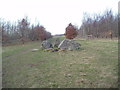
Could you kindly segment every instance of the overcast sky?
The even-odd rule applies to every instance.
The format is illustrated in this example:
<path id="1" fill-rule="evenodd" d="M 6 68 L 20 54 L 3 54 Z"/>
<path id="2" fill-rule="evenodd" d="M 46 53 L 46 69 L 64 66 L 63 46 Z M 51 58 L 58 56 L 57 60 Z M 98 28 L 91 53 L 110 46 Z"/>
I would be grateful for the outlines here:
<path id="1" fill-rule="evenodd" d="M 102 13 L 104 11 L 108 8 L 108 9 L 112 9 L 114 13 L 118 11 L 118 1 L 120 0 L 0 0 L 0 18 L 4 18 L 5 20 L 16 21 L 25 17 L 26 15 L 29 18 L 31 23 L 39 22 L 39 23 L 45 27 L 47 31 L 51 32 L 53 34 L 61 34 L 65 32 L 65 29 L 69 23 L 71 23 L 80 27 L 82 18 L 83 18 L 83 13 L 86 12 L 90 14 L 98 13 Z"/>

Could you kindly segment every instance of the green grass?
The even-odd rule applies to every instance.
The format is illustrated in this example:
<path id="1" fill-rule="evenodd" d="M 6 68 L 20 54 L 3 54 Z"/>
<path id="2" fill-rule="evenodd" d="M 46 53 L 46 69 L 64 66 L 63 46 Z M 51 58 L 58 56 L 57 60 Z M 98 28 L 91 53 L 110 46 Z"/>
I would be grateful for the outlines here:
<path id="1" fill-rule="evenodd" d="M 111 88 L 117 87 L 118 71 L 118 44 L 117 40 L 102 39 L 94 40 L 86 40 L 76 39 L 76 41 L 80 43 L 82 45 L 80 50 L 73 51 L 57 52 L 45 52 L 41 49 L 40 48 L 40 43 L 38 42 L 33 42 L 26 44 L 23 47 L 22 45 L 12 46 L 3 47 L 3 59 L 2 63 L 3 69 L 3 87 L 18 88 L 25 88 L 23 87 L 30 88 L 80 88 L 108 88 L 113 87 Z M 31 49 L 36 48 L 40 49 L 39 51 L 33 52 L 32 53 Z M 64 39 L 63 36 L 61 40 Z"/>

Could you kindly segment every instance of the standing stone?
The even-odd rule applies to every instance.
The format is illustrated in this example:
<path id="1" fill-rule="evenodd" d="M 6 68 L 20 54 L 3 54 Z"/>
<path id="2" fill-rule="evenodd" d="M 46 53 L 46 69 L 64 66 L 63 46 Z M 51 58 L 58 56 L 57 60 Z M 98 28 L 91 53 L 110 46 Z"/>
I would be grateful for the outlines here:
<path id="1" fill-rule="evenodd" d="M 58 48 L 63 49 L 67 49 L 68 48 L 68 44 L 69 40 L 68 39 L 64 39 L 60 44 L 58 47 Z"/>
<path id="2" fill-rule="evenodd" d="M 53 48 L 51 43 L 46 40 L 42 42 L 42 48 L 45 49 Z"/>
<path id="3" fill-rule="evenodd" d="M 80 47 L 81 45 L 73 40 L 68 39 L 64 39 L 60 44 L 60 45 L 57 47 L 61 49 L 74 50 L 80 49 Z"/>
<path id="4" fill-rule="evenodd" d="M 60 41 L 58 37 L 55 41 L 53 46 L 56 47 L 58 47 L 60 43 Z"/>

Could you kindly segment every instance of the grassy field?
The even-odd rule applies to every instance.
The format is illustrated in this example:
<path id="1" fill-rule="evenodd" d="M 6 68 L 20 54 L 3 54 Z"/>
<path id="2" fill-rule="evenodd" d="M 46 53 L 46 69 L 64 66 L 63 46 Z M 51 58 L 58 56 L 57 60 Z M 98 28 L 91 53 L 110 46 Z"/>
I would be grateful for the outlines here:
<path id="1" fill-rule="evenodd" d="M 3 47 L 2 53 L 3 79 L 3 87 L 16 88 L 25 88 L 23 87 L 30 88 L 108 88 L 112 87 L 113 88 L 118 87 L 118 41 L 116 40 L 102 39 L 96 40 L 98 39 L 92 40 L 88 40 L 76 39 L 77 43 L 78 42 L 82 45 L 80 50 L 72 51 L 52 52 L 45 52 L 41 49 L 40 48 L 40 42 L 30 42 L 24 45 L 20 45 Z M 40 49 L 39 51 L 33 52 L 30 50 L 35 48 Z"/>

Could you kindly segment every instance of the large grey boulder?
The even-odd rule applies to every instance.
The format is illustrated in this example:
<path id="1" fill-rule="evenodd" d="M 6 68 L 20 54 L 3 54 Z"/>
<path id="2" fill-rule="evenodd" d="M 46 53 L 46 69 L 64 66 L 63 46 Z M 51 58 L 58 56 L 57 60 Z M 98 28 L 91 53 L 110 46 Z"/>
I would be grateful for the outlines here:
<path id="1" fill-rule="evenodd" d="M 41 43 L 42 44 L 42 48 L 45 49 L 53 48 L 52 44 L 48 41 L 46 40 Z"/>
<path id="2" fill-rule="evenodd" d="M 60 43 L 60 39 L 58 38 L 57 38 L 54 43 L 53 46 L 54 47 L 58 47 Z"/>
<path id="3" fill-rule="evenodd" d="M 75 50 L 80 49 L 80 47 L 81 45 L 73 40 L 68 39 L 64 39 L 59 45 L 58 48 L 63 49 L 71 50 Z"/>

